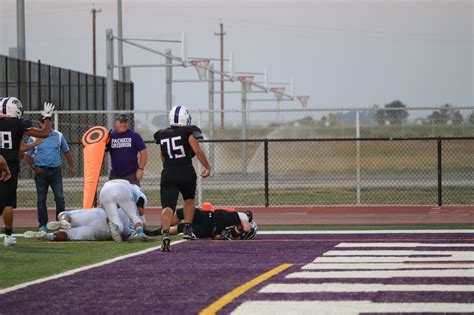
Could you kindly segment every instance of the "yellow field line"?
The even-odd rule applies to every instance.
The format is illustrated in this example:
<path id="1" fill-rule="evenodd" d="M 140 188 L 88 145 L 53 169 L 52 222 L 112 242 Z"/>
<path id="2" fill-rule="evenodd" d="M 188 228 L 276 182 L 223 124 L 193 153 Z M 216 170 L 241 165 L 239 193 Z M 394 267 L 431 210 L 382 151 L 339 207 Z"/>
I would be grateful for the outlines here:
<path id="1" fill-rule="evenodd" d="M 255 286 L 261 283 L 283 271 L 292 266 L 294 264 L 283 264 L 268 271 L 238 287 L 220 298 L 204 309 L 198 314 L 203 315 L 209 315 L 214 314 L 220 310 L 225 306 L 230 303 L 239 296 L 243 294 Z"/>

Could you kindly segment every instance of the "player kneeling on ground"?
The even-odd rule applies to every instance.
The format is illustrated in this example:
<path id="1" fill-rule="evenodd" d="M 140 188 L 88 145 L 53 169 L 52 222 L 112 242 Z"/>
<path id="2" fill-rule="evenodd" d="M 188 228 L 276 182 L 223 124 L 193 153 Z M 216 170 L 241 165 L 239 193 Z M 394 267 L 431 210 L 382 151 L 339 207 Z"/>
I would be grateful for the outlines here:
<path id="1" fill-rule="evenodd" d="M 122 242 L 121 234 L 123 231 L 124 227 L 123 223 L 119 220 L 117 209 L 120 207 L 126 214 L 133 223 L 138 238 L 144 241 L 149 240 L 149 237 L 143 233 L 143 224 L 137 214 L 137 200 L 144 197 L 143 193 L 137 185 L 131 185 L 128 181 L 120 179 L 117 179 L 106 182 L 100 192 L 99 197 L 100 202 L 104 209 L 109 222 L 108 224 L 112 237 L 117 242 Z"/>

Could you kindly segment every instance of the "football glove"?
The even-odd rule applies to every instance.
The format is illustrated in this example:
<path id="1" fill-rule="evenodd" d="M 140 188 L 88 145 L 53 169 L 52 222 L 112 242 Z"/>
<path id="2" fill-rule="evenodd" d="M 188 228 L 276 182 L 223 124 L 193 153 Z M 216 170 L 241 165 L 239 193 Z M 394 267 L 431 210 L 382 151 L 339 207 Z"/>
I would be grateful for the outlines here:
<path id="1" fill-rule="evenodd" d="M 49 103 L 45 102 L 44 105 L 44 110 L 42 111 L 41 112 L 42 117 L 45 118 L 51 118 L 53 114 L 55 107 L 52 103 Z"/>

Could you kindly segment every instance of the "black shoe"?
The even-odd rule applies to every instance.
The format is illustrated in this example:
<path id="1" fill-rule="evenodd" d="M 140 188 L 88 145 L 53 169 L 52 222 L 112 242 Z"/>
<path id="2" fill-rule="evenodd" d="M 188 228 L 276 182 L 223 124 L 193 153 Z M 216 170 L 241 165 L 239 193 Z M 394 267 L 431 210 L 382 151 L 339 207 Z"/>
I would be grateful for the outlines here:
<path id="1" fill-rule="evenodd" d="M 183 231 L 183 238 L 187 240 L 191 240 L 196 238 L 195 237 L 192 230 L 192 225 L 190 224 L 185 224 Z"/>
<path id="2" fill-rule="evenodd" d="M 162 233 L 161 228 L 158 228 L 154 230 L 150 230 L 146 228 L 143 229 L 145 235 L 150 236 L 158 236 L 162 235 Z"/>
<path id="3" fill-rule="evenodd" d="M 168 238 L 163 238 L 162 244 L 161 247 L 161 251 L 164 252 L 169 252 L 171 251 L 170 246 L 170 239 Z"/>
<path id="4" fill-rule="evenodd" d="M 169 252 L 171 251 L 170 246 L 170 239 L 169 230 L 164 230 L 163 233 L 162 240 L 161 251 L 164 252 Z"/>

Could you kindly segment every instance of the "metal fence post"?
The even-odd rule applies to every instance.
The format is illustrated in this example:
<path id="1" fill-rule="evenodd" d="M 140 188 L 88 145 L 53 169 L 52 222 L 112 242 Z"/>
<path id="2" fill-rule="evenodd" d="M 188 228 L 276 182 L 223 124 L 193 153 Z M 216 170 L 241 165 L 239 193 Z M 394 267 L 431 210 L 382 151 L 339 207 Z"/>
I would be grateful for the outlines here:
<path id="1" fill-rule="evenodd" d="M 248 84 L 245 80 L 241 80 L 241 107 L 242 113 L 241 112 L 242 127 L 241 125 L 242 131 L 242 139 L 247 141 L 247 84 Z M 246 141 L 242 142 L 242 172 L 243 174 L 247 174 L 247 149 L 248 145 Z"/>
<path id="2" fill-rule="evenodd" d="M 172 52 L 169 48 L 165 50 L 166 58 L 166 87 L 166 110 L 168 113 L 171 109 L 173 105 L 172 104 L 172 60 L 171 55 L 172 57 Z"/>
<path id="3" fill-rule="evenodd" d="M 442 206 L 443 201 L 442 194 L 442 145 L 442 138 L 438 136 L 437 143 L 437 158 L 438 178 L 438 206 Z"/>
<path id="4" fill-rule="evenodd" d="M 208 118 L 209 122 L 209 139 L 214 140 L 214 128 L 215 130 L 214 123 L 214 74 L 213 70 L 214 70 L 213 64 L 210 64 L 208 73 L 209 77 L 209 114 Z M 209 143 L 209 160 L 211 167 L 214 167 L 214 161 L 215 157 L 214 148 L 214 143 Z"/>
<path id="5" fill-rule="evenodd" d="M 107 104 L 106 109 L 108 111 L 107 116 L 107 127 L 109 130 L 113 128 L 113 124 L 114 120 L 113 121 L 114 99 L 114 82 L 113 77 L 114 63 L 113 40 L 113 33 L 112 29 L 106 29 L 106 62 L 107 66 L 106 91 Z"/>
<path id="6" fill-rule="evenodd" d="M 360 150 L 360 141 L 358 140 L 356 142 L 356 157 L 357 169 L 356 174 L 357 180 L 356 178 L 357 184 L 356 182 L 357 190 L 357 205 L 360 205 L 361 201 L 361 168 L 360 163 L 361 165 Z M 360 139 L 360 121 L 359 112 L 360 111 L 356 110 L 356 139 Z"/>
<path id="7" fill-rule="evenodd" d="M 269 176 L 268 157 L 268 141 L 266 138 L 264 141 L 264 181 L 265 201 L 265 207 L 268 207 L 269 205 Z"/>

